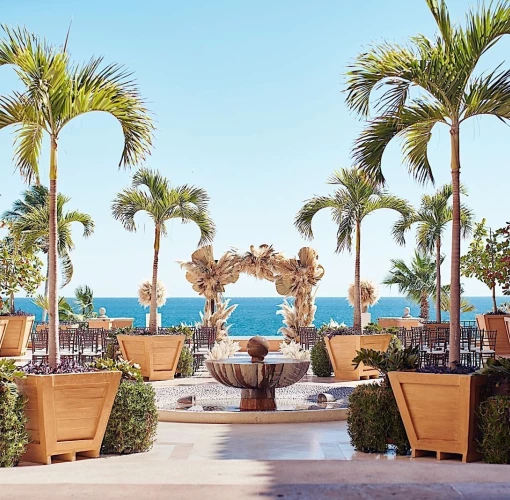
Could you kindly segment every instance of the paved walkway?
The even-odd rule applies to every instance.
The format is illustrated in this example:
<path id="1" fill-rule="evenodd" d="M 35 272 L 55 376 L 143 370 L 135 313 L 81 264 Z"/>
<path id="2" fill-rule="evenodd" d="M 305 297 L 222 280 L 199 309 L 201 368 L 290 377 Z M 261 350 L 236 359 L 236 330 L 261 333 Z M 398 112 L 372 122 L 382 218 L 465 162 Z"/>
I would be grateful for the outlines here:
<path id="1" fill-rule="evenodd" d="M 374 498 L 413 499 L 496 499 L 510 498 L 510 467 L 481 464 L 465 464 L 455 461 L 438 462 L 432 458 L 412 459 L 393 455 L 371 455 L 355 452 L 350 445 L 345 422 L 307 424 L 239 425 L 160 424 L 156 446 L 148 453 L 126 456 L 116 456 L 43 466 L 28 464 L 12 469 L 0 469 L 0 499 L 88 499 L 92 498 L 115 499 L 198 499 L 202 500 L 268 498 L 301 499 L 370 499 Z"/>

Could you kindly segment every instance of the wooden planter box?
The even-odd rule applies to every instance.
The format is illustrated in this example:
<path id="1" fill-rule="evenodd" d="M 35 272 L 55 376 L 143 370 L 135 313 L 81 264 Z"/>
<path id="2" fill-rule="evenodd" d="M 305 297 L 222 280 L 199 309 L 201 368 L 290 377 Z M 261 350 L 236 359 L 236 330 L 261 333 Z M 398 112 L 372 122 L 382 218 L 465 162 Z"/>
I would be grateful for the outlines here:
<path id="1" fill-rule="evenodd" d="M 452 454 L 461 455 L 464 463 L 478 460 L 482 457 L 477 451 L 478 430 L 476 420 L 476 413 L 480 400 L 481 389 L 487 382 L 486 377 L 480 376 L 445 374 L 433 374 L 397 371 L 388 373 L 391 384 L 412 450 L 412 457 L 418 457 L 431 452 L 435 453 L 438 460 L 448 458 Z"/>
<path id="2" fill-rule="evenodd" d="M 336 381 L 350 381 L 359 380 L 363 378 L 378 378 L 380 375 L 379 371 L 369 367 L 365 367 L 362 362 L 356 369 L 352 360 L 356 357 L 357 353 L 361 348 L 372 349 L 379 351 L 386 351 L 392 336 L 389 334 L 377 334 L 373 335 L 336 335 L 331 338 L 325 337 L 325 342 L 335 375 Z"/>
<path id="3" fill-rule="evenodd" d="M 496 342 L 496 356 L 510 356 L 510 341 L 505 326 L 505 318 L 510 318 L 510 315 L 502 315 L 480 314 L 476 316 L 478 328 L 490 331 L 497 331 Z"/>
<path id="4" fill-rule="evenodd" d="M 118 335 L 117 337 L 123 358 L 139 365 L 140 365 L 142 376 L 147 378 L 152 381 L 173 379 L 182 349 L 186 339 L 185 335 Z"/>
<path id="5" fill-rule="evenodd" d="M 102 442 L 121 377 L 120 371 L 49 375 L 30 375 L 16 382 L 21 392 L 28 400 L 25 410 L 28 420 L 26 427 L 29 432 L 31 441 L 22 459 L 24 461 L 46 464 L 51 464 L 52 457 L 67 461 L 74 461 L 77 455 L 95 458 L 99 456 Z"/>
<path id="6" fill-rule="evenodd" d="M 0 345 L 0 356 L 20 356 L 26 354 L 29 337 L 35 320 L 35 316 L 0 316 L 0 320 L 6 320 L 8 321 L 3 340 Z"/>
<path id="7" fill-rule="evenodd" d="M 2 345 L 2 344 L 5 334 L 6 328 L 7 330 L 8 321 L 9 320 L 0 318 L 0 349 Z"/>

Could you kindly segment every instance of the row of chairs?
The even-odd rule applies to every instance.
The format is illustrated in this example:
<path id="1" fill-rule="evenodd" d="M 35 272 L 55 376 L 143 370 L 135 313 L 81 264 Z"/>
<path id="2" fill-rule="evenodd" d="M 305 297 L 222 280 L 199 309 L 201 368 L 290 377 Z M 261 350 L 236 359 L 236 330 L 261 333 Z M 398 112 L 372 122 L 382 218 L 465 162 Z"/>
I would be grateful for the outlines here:
<path id="1" fill-rule="evenodd" d="M 114 340 L 108 336 L 109 331 L 101 329 L 88 329 L 66 328 L 59 330 L 59 350 L 61 358 L 83 362 L 92 361 L 94 358 L 101 357 L 108 347 Z M 47 361 L 48 357 L 49 340 L 48 329 L 45 330 L 33 331 L 31 335 L 32 353 L 32 359 L 34 362 Z"/>
<path id="2" fill-rule="evenodd" d="M 422 327 L 413 327 L 409 330 L 402 328 L 397 335 L 399 339 L 404 347 L 419 347 L 420 359 L 420 365 L 440 366 L 446 364 L 449 352 L 449 327 L 432 328 Z M 461 348 L 460 364 L 476 367 L 481 367 L 487 360 L 495 357 L 497 331 L 488 331 L 479 329 L 475 327 L 461 327 L 461 336 L 460 340 Z"/>

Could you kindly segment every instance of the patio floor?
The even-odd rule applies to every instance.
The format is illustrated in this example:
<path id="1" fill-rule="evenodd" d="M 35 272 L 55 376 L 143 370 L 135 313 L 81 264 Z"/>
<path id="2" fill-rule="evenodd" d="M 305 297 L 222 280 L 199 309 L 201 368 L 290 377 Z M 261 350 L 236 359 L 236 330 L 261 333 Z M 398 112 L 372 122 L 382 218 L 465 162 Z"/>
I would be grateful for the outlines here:
<path id="1" fill-rule="evenodd" d="M 0 499 L 24 498 L 89 499 L 92 495 L 107 499 L 127 498 L 218 499 L 271 498 L 299 499 L 342 498 L 450 499 L 461 498 L 510 498 L 510 476 L 507 466 L 488 465 L 481 463 L 465 464 L 455 461 L 438 462 L 433 458 L 412 459 L 393 455 L 372 455 L 355 452 L 349 443 L 345 421 L 307 424 L 235 425 L 160 423 L 156 445 L 149 453 L 126 456 L 115 456 L 42 466 L 23 464 L 17 468 L 0 470 Z"/>

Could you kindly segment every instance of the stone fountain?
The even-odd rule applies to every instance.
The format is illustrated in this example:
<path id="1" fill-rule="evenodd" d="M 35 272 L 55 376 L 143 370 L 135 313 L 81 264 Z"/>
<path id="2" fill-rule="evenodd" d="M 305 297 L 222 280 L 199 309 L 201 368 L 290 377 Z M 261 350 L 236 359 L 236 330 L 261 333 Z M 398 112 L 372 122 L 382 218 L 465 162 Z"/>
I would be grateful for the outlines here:
<path id="1" fill-rule="evenodd" d="M 265 338 L 256 335 L 248 341 L 247 350 L 252 359 L 244 358 L 231 358 L 220 360 L 207 360 L 205 363 L 210 375 L 223 385 L 242 389 L 240 407 L 241 411 L 269 411 L 276 410 L 275 389 L 289 386 L 297 382 L 307 373 L 310 362 L 308 361 L 277 357 L 267 360 L 265 358 L 269 351 L 269 344 Z"/>

